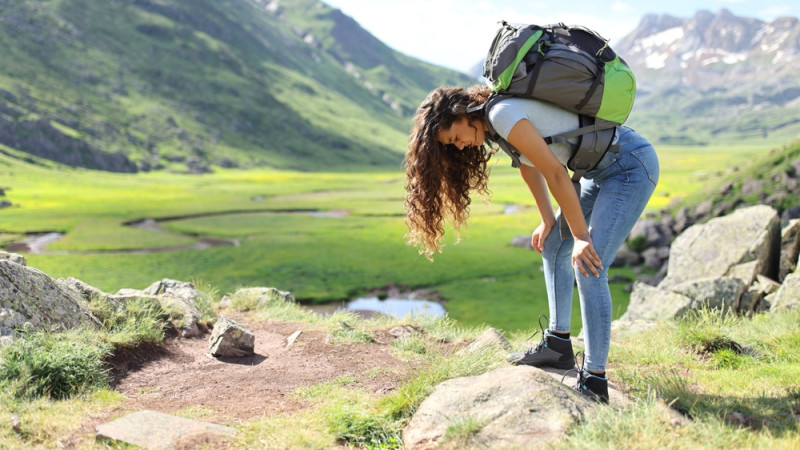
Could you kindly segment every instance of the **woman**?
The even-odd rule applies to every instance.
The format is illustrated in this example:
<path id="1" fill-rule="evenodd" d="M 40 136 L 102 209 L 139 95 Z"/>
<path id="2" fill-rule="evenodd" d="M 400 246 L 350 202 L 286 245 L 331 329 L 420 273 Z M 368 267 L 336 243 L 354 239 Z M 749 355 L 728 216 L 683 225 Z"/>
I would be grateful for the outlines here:
<path id="1" fill-rule="evenodd" d="M 533 232 L 531 242 L 534 249 L 542 254 L 549 306 L 549 329 L 543 330 L 541 343 L 523 353 L 512 354 L 509 359 L 513 363 L 569 369 L 575 365 L 570 335 L 570 321 L 573 285 L 577 280 L 585 341 L 585 357 L 578 378 L 578 391 L 607 403 L 608 393 L 605 372 L 610 340 L 612 305 L 608 284 L 607 269 L 644 209 L 656 186 L 659 172 L 658 159 L 651 144 L 627 126 L 619 127 L 615 139 L 620 151 L 607 153 L 597 166 L 583 176 L 579 197 L 565 167 L 571 150 L 567 143 L 547 145 L 542 137 L 578 128 L 578 116 L 554 105 L 536 100 L 511 98 L 498 102 L 484 119 L 482 111 L 468 112 L 468 108 L 484 103 L 492 91 L 485 85 L 467 88 L 441 87 L 431 92 L 416 112 L 406 159 L 406 219 L 409 243 L 417 246 L 429 258 L 440 251 L 445 221 L 451 221 L 457 232 L 467 222 L 471 192 L 487 196 L 487 163 L 492 153 L 487 119 L 498 134 L 521 153 L 520 174 L 534 197 L 542 222 Z M 572 235 L 563 240 L 559 232 L 560 221 L 566 219 Z M 552 208 L 550 193 L 561 208 L 558 214 Z"/>

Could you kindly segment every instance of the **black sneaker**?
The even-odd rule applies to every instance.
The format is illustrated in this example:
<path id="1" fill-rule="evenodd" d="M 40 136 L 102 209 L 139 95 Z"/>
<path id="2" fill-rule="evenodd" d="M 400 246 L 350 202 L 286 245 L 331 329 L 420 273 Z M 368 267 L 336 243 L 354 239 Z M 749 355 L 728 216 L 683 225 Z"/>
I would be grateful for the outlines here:
<path id="1" fill-rule="evenodd" d="M 578 376 L 578 381 L 576 388 L 581 394 L 594 400 L 600 403 L 609 404 L 608 383 L 607 378 L 598 376 L 586 371 L 581 371 Z"/>
<path id="2" fill-rule="evenodd" d="M 583 358 L 581 358 L 581 367 L 577 370 L 578 374 L 577 381 L 575 388 L 578 392 L 594 401 L 605 404 L 609 404 L 608 383 L 607 378 L 593 374 L 583 369 Z"/>
<path id="3" fill-rule="evenodd" d="M 542 334 L 542 339 L 536 346 L 528 349 L 524 352 L 518 353 L 511 353 L 507 358 L 508 362 L 517 365 L 528 365 L 536 367 L 551 367 L 561 369 L 571 369 L 575 367 L 575 360 L 571 340 L 558 337 L 550 333 L 549 329 L 544 329 L 541 319 L 546 317 L 542 315 L 539 319 L 539 323 Z"/>

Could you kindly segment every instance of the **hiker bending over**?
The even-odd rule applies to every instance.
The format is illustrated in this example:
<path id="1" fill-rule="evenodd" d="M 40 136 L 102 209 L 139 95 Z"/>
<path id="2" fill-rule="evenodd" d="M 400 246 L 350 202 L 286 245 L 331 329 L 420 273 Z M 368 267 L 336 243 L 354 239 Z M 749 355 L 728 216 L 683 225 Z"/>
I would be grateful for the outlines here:
<path id="1" fill-rule="evenodd" d="M 420 252 L 429 257 L 439 252 L 446 220 L 458 230 L 467 222 L 471 193 L 488 194 L 487 162 L 498 142 L 503 138 L 520 152 L 520 174 L 532 193 L 542 222 L 532 233 L 531 244 L 542 255 L 549 307 L 549 328 L 542 330 L 542 340 L 536 347 L 508 356 L 511 363 L 570 369 L 575 365 L 570 333 L 573 286 L 577 278 L 585 343 L 584 361 L 578 376 L 578 391 L 608 402 L 606 365 L 610 342 L 612 303 L 608 283 L 608 268 L 644 209 L 655 188 L 659 174 L 659 163 L 653 146 L 628 126 L 618 126 L 614 142 L 619 151 L 608 152 L 599 163 L 581 178 L 579 196 L 565 167 L 571 151 L 568 143 L 546 144 L 543 137 L 578 128 L 578 115 L 547 102 L 516 97 L 503 99 L 491 108 L 486 119 L 482 111 L 468 112 L 468 108 L 485 103 L 492 90 L 482 85 L 468 88 L 442 87 L 432 91 L 416 111 L 406 159 L 406 219 L 409 243 L 420 247 Z M 566 219 L 570 232 L 563 239 L 559 231 L 560 222 Z M 557 214 L 553 209 L 550 193 L 561 208 Z M 499 136 L 492 136 L 489 129 L 494 129 Z"/>

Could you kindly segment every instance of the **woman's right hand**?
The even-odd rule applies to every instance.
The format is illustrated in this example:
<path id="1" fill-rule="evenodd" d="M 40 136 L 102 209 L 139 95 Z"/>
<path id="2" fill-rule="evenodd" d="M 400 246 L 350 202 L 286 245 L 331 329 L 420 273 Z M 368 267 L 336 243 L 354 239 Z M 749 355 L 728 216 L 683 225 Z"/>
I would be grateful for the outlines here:
<path id="1" fill-rule="evenodd" d="M 546 238 L 549 234 L 554 224 L 550 224 L 543 220 L 537 228 L 533 231 L 531 241 L 532 246 L 534 250 L 541 254 L 543 252 L 544 242 Z"/>

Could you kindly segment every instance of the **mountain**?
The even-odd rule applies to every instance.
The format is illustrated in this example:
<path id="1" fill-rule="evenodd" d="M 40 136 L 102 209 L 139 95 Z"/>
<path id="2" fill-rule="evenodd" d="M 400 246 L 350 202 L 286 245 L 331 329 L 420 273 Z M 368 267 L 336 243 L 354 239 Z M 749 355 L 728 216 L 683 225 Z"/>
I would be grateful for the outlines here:
<path id="1" fill-rule="evenodd" d="M 727 143 L 751 139 L 767 139 L 780 143 L 800 136 L 800 68 L 800 21 L 793 17 L 783 17 L 770 22 L 736 16 L 723 8 L 720 12 L 698 11 L 692 18 L 678 18 L 667 15 L 646 15 L 635 30 L 612 45 L 633 69 L 637 76 L 638 94 L 630 124 L 661 142 L 698 144 Z"/>
<path id="2" fill-rule="evenodd" d="M 229 167 L 265 166 L 303 170 L 361 170 L 373 167 L 398 167 L 404 153 L 412 112 L 430 89 L 441 84 L 469 84 L 466 75 L 418 61 L 384 45 L 347 16 L 317 0 L 140 0 L 120 1 L 64 0 L 0 0 L 0 137 L 0 151 L 17 156 L 25 153 L 75 166 L 121 172 L 158 169 L 204 173 L 214 166 Z"/>

